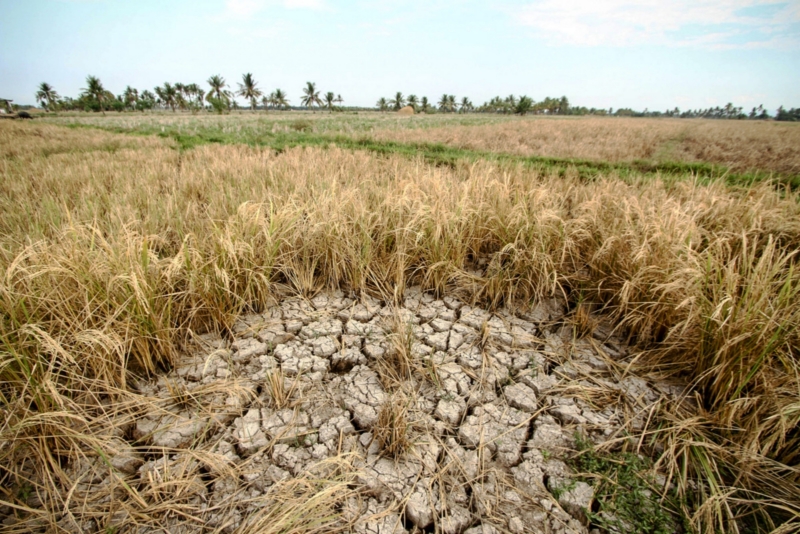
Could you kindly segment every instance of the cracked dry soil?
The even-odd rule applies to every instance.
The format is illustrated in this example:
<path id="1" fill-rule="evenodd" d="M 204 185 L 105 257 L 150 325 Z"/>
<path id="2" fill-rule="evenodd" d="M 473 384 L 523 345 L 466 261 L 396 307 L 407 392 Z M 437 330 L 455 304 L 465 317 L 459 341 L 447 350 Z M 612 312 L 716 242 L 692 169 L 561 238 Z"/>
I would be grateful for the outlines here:
<path id="1" fill-rule="evenodd" d="M 258 501 L 275 483 L 308 472 L 330 458 L 347 458 L 355 470 L 354 492 L 339 508 L 350 532 L 362 533 L 440 532 L 444 534 L 522 532 L 589 533 L 586 510 L 593 508 L 593 487 L 577 478 L 565 460 L 574 452 L 576 434 L 599 444 L 642 429 L 655 402 L 682 394 L 681 387 L 647 381 L 618 372 L 634 355 L 599 317 L 592 334 L 577 340 L 561 302 L 551 299 L 524 313 L 504 311 L 493 314 L 449 298 L 438 300 L 412 287 L 397 308 L 364 296 L 357 301 L 338 293 L 326 293 L 309 300 L 289 297 L 261 314 L 240 317 L 231 340 L 208 334 L 196 338 L 192 349 L 169 374 L 137 387 L 157 408 L 137 417 L 115 440 L 111 466 L 141 488 L 179 479 L 192 482 L 181 486 L 209 530 L 234 531 L 267 502 Z M 100 473 L 96 462 L 85 460 L 71 469 Z M 387 430 L 381 410 L 400 415 Z M 104 484 L 104 475 L 82 477 L 83 484 Z M 65 525 L 68 529 L 92 530 L 97 524 Z M 207 451 L 209 459 L 202 463 L 191 451 Z M 393 439 L 400 450 L 386 452 Z"/>

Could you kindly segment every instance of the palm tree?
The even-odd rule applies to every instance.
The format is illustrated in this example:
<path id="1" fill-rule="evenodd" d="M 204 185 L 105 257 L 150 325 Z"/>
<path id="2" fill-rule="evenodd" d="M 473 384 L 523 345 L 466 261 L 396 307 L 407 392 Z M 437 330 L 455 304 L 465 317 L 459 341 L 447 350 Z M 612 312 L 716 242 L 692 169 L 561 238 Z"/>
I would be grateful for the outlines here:
<path id="1" fill-rule="evenodd" d="M 255 111 L 257 99 L 261 97 L 263 93 L 260 89 L 257 88 L 257 83 L 254 79 L 251 73 L 245 73 L 242 78 L 243 82 L 238 85 L 239 89 L 237 92 L 238 95 L 250 100 L 251 106 L 251 110 Z"/>
<path id="2" fill-rule="evenodd" d="M 305 96 L 301 99 L 301 103 L 308 108 L 311 108 L 314 104 L 319 106 L 323 103 L 319 96 L 319 92 L 316 88 L 316 84 L 311 82 L 307 82 L 307 86 L 302 90 Z"/>
<path id="3" fill-rule="evenodd" d="M 105 116 L 104 106 L 103 104 L 105 100 L 106 91 L 98 77 L 90 75 L 86 79 L 87 88 L 81 89 L 89 96 L 95 99 L 98 103 L 103 114 Z"/>
<path id="4" fill-rule="evenodd" d="M 56 91 L 47 82 L 42 82 L 36 94 L 36 100 L 43 104 L 46 100 L 47 104 L 43 106 L 45 110 L 49 112 L 54 103 L 58 99 L 58 95 Z"/>
<path id="5" fill-rule="evenodd" d="M 123 99 L 126 108 L 135 109 L 139 97 L 137 89 L 127 86 L 123 94 Z"/>
<path id="6" fill-rule="evenodd" d="M 510 110 L 510 111 L 514 112 L 515 109 L 517 104 L 517 100 L 515 96 L 516 95 L 511 94 L 505 99 L 504 103 L 506 104 L 506 109 Z"/>
<path id="7" fill-rule="evenodd" d="M 215 75 L 210 77 L 206 82 L 211 86 L 211 90 L 208 94 L 206 98 L 215 98 L 221 100 L 226 97 L 224 88 L 226 87 L 226 83 L 224 78 L 219 75 Z"/>
<path id="8" fill-rule="evenodd" d="M 400 110 L 405 104 L 405 99 L 401 92 L 398 91 L 396 94 L 394 99 L 388 102 L 392 105 L 395 111 Z"/>
<path id="9" fill-rule="evenodd" d="M 521 96 L 514 106 L 513 110 L 515 114 L 524 115 L 530 111 L 533 106 L 533 100 L 526 96 Z"/>
<path id="10" fill-rule="evenodd" d="M 188 95 L 185 84 L 179 82 L 174 84 L 175 96 L 175 100 L 178 107 L 182 110 L 186 110 L 189 104 L 187 100 Z"/>
<path id="11" fill-rule="evenodd" d="M 418 103 L 418 99 L 416 95 L 413 94 L 408 96 L 407 102 L 416 112 Z"/>
<path id="12" fill-rule="evenodd" d="M 473 105 L 471 101 L 466 96 L 462 98 L 462 100 L 460 104 L 460 109 L 462 113 L 465 113 L 469 111 L 473 108 Z"/>
<path id="13" fill-rule="evenodd" d="M 163 88 L 155 88 L 156 92 L 158 93 L 162 100 L 165 106 L 170 107 L 175 113 L 175 108 L 178 98 L 178 92 L 176 87 L 165 81 Z"/>
<path id="14" fill-rule="evenodd" d="M 423 96 L 421 100 L 421 110 L 422 112 L 426 112 L 430 109 L 430 105 L 427 97 Z"/>
<path id="15" fill-rule="evenodd" d="M 333 92 L 327 92 L 325 95 L 325 104 L 331 114 L 333 110 L 333 106 L 336 100 L 335 95 Z"/>
<path id="16" fill-rule="evenodd" d="M 383 112 L 387 111 L 388 107 L 388 103 L 385 97 L 381 97 L 376 103 L 376 107 L 378 107 L 381 112 Z"/>
<path id="17" fill-rule="evenodd" d="M 341 107 L 342 102 L 343 104 L 343 99 L 340 94 L 337 94 L 336 100 L 335 100 L 337 104 Z"/>
<path id="18" fill-rule="evenodd" d="M 274 98 L 273 103 L 274 106 L 279 106 L 285 109 L 289 107 L 289 101 L 285 92 L 284 92 L 278 87 L 273 94 Z"/>
<path id="19" fill-rule="evenodd" d="M 184 92 L 189 99 L 189 107 L 194 114 L 200 107 L 201 109 L 204 94 L 203 90 L 195 83 L 192 83 L 184 86 Z"/>
<path id="20" fill-rule="evenodd" d="M 447 111 L 448 107 L 448 96 L 447 94 L 443 94 L 439 102 L 438 101 L 438 106 L 441 111 Z"/>
<path id="21" fill-rule="evenodd" d="M 569 101 L 567 97 L 563 95 L 559 101 L 559 114 L 566 114 L 569 108 Z"/>
<path id="22" fill-rule="evenodd" d="M 448 95 L 447 100 L 447 107 L 449 112 L 455 112 L 457 107 L 455 95 Z"/>
<path id="23" fill-rule="evenodd" d="M 156 100 L 156 96 L 148 90 L 144 90 L 141 94 L 137 105 L 143 112 L 147 109 L 151 109 L 155 106 Z"/>

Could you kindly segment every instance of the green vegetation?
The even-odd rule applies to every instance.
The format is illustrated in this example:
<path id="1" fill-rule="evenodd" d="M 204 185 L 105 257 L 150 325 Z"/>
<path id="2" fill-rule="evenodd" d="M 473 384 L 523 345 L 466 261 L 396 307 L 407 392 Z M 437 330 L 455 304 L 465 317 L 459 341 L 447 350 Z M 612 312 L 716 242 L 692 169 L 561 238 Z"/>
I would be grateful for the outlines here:
<path id="1" fill-rule="evenodd" d="M 691 531 L 687 518 L 682 515 L 682 511 L 674 485 L 670 488 L 658 483 L 652 471 L 653 463 L 651 459 L 643 455 L 630 452 L 602 452 L 595 450 L 589 442 L 577 436 L 578 455 L 572 462 L 574 468 L 582 474 L 581 478 L 593 486 L 599 507 L 597 511 L 586 510 L 591 523 L 607 532 L 615 533 L 672 534 L 679 531 L 679 525 L 686 531 Z"/>

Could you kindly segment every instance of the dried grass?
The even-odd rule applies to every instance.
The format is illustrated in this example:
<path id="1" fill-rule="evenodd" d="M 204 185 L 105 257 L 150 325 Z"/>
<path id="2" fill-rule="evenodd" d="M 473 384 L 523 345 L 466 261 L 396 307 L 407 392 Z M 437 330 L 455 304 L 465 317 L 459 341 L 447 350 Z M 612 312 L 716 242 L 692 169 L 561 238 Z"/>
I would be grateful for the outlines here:
<path id="1" fill-rule="evenodd" d="M 67 514 L 106 522 L 124 510 L 127 524 L 194 520 L 192 475 L 143 496 L 122 477 L 115 478 L 110 504 L 76 499 L 79 480 L 66 468 L 102 449 L 115 421 L 126 421 L 152 407 L 128 390 L 131 373 L 146 373 L 170 366 L 190 332 L 225 330 L 243 310 L 261 310 L 280 287 L 308 293 L 323 286 L 400 295 L 407 284 L 418 283 L 440 294 L 459 294 L 495 306 L 513 302 L 525 304 L 556 293 L 576 294 L 619 320 L 619 329 L 641 346 L 653 370 L 692 377 L 704 406 L 699 415 L 673 412 L 674 424 L 657 430 L 668 451 L 662 459 L 687 491 L 703 495 L 694 519 L 699 530 L 728 529 L 741 513 L 767 509 L 766 521 L 800 517 L 798 446 L 800 379 L 798 375 L 800 204 L 797 194 L 761 184 L 744 190 L 687 181 L 619 180 L 612 174 L 592 182 L 481 162 L 452 168 L 432 168 L 421 161 L 336 150 L 291 149 L 281 154 L 240 146 L 207 146 L 183 153 L 172 150 L 167 142 L 8 122 L 0 123 L 0 376 L 4 410 L 0 435 L 1 500 L 21 515 L 20 529 L 52 527 Z M 289 499 L 279 521 L 321 521 L 333 512 L 326 496 L 346 494 L 345 484 L 302 481 L 290 493 L 310 498 L 318 516 Z M 40 502 L 30 507 L 22 496 L 33 483 Z M 277 520 L 265 509 L 262 526 Z M 48 153 L 49 144 L 72 148 Z M 97 150 L 109 142 L 126 148 Z"/>
<path id="2" fill-rule="evenodd" d="M 725 165 L 736 171 L 762 170 L 793 174 L 800 173 L 800 127 L 794 124 L 759 121 L 743 121 L 684 119 L 597 118 L 525 118 L 468 127 L 458 125 L 411 129 L 379 130 L 373 134 L 376 139 L 418 143 L 439 143 L 462 148 L 534 156 L 617 162 L 644 160 L 660 162 L 707 162 Z"/>

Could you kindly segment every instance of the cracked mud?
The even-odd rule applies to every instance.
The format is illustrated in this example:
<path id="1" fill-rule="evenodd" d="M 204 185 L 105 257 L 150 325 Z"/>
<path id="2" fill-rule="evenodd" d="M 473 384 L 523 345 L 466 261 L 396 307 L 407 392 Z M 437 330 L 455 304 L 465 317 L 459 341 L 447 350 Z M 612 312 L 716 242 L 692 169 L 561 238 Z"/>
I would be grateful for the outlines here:
<path id="1" fill-rule="evenodd" d="M 339 293 L 322 294 L 310 300 L 288 298 L 261 314 L 240 317 L 230 338 L 202 334 L 169 374 L 139 385 L 140 392 L 155 400 L 158 409 L 141 415 L 114 441 L 109 465 L 139 488 L 158 485 L 160 491 L 169 491 L 171 481 L 182 480 L 187 499 L 201 508 L 207 528 L 233 532 L 266 503 L 257 500 L 275 484 L 310 471 L 333 458 L 347 458 L 355 472 L 356 495 L 341 505 L 342 520 L 356 533 L 433 532 L 467 534 L 510 532 L 588 533 L 587 510 L 592 510 L 593 486 L 579 480 L 565 461 L 574 450 L 576 434 L 596 444 L 623 437 L 628 425 L 645 425 L 649 408 L 664 395 L 680 395 L 680 388 L 628 376 L 620 380 L 614 370 L 632 357 L 625 343 L 601 328 L 579 340 L 565 319 L 565 305 L 551 300 L 523 312 L 502 311 L 494 313 L 447 298 L 440 300 L 412 288 L 396 307 L 364 296 L 357 301 Z M 71 468 L 86 472 L 81 487 L 104 484 L 108 475 L 91 459 Z M 386 435 L 402 441 L 400 451 L 389 455 Z M 62 528 L 75 531 L 97 529 L 98 525 L 73 525 L 66 521 Z M 190 452 L 203 450 L 210 456 L 203 460 Z M 386 414 L 400 413 L 390 421 L 387 434 Z"/>

